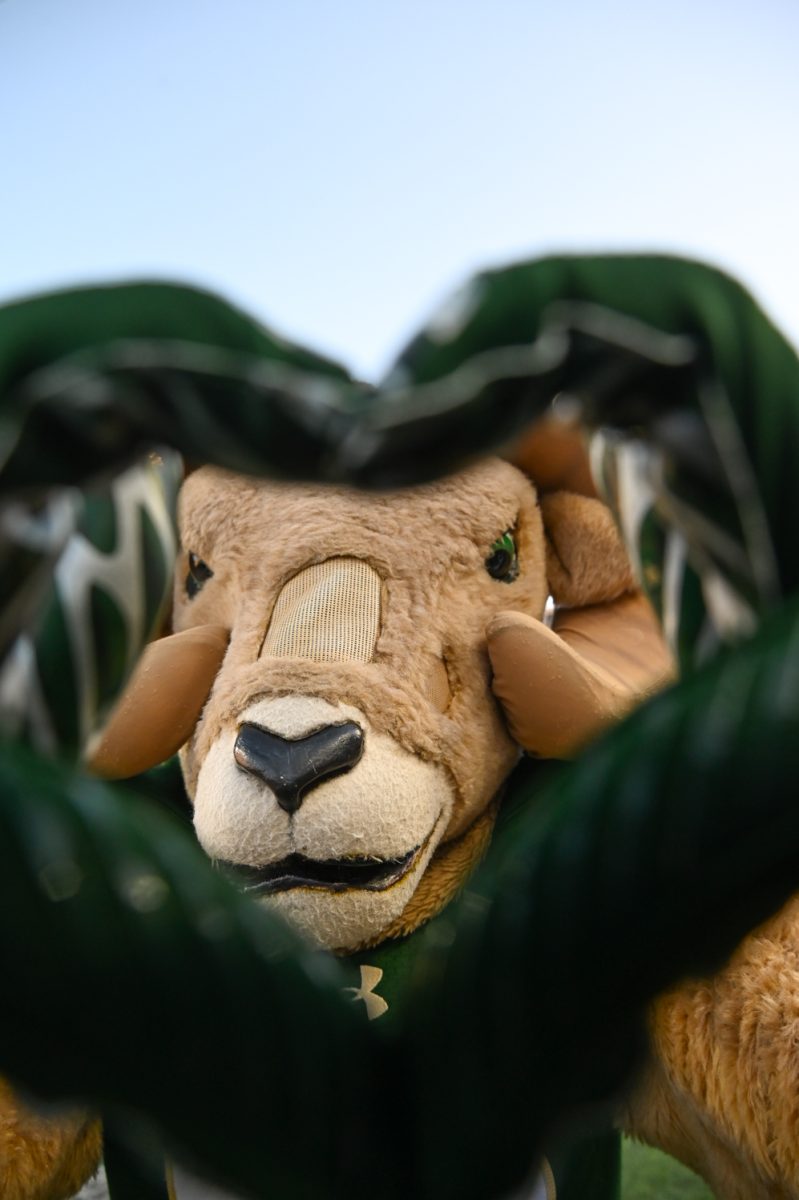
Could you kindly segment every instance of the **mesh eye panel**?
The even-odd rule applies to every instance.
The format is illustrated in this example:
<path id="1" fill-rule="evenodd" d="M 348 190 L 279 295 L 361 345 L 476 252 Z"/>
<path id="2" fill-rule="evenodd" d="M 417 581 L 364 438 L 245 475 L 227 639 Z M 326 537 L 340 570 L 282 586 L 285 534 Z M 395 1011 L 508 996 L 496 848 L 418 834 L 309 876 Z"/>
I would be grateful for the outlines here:
<path id="1" fill-rule="evenodd" d="M 340 557 L 307 567 L 287 582 L 277 599 L 261 653 L 271 657 L 298 657 L 320 662 L 354 661 L 369 662 L 372 658 L 379 630 L 381 603 L 381 580 L 373 568 L 360 559 Z"/>

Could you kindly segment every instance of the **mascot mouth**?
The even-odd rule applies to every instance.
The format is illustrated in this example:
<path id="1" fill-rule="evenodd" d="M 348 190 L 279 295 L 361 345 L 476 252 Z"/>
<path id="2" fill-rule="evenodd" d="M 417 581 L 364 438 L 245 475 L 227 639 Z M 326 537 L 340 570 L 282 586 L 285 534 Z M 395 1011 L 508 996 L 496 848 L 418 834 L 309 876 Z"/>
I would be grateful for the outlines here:
<path id="1" fill-rule="evenodd" d="M 397 883 L 410 871 L 424 846 L 414 848 L 402 857 L 390 859 L 349 858 L 326 860 L 313 860 L 299 854 L 292 854 L 263 868 L 217 860 L 214 865 L 242 891 L 251 896 L 262 896 L 297 888 L 311 888 L 337 892 L 355 889 L 370 891 L 383 891 Z"/>

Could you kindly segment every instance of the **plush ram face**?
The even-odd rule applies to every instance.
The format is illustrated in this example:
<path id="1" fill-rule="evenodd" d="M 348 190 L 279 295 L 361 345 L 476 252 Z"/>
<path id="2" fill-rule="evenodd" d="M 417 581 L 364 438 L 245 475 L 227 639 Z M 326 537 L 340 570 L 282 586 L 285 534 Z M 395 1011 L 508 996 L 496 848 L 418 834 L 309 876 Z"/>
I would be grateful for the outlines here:
<path id="1" fill-rule="evenodd" d="M 180 520 L 184 554 L 176 581 L 175 630 L 218 624 L 230 630 L 230 644 L 199 723 L 181 755 L 187 789 L 193 801 L 197 834 L 207 853 L 320 945 L 349 949 L 381 936 L 401 919 L 441 844 L 469 836 L 519 755 L 491 692 L 485 626 L 497 611 L 510 607 L 540 619 L 548 594 L 542 521 L 534 491 L 520 471 L 495 460 L 443 482 L 401 493 L 371 495 L 340 489 L 254 482 L 205 468 L 188 478 L 181 497 Z"/>
<path id="2" fill-rule="evenodd" d="M 435 484 L 393 493 L 367 494 L 341 488 L 262 482 L 207 468 L 190 475 L 179 500 L 182 553 L 176 577 L 173 635 L 151 645 L 103 738 L 93 764 L 100 773 L 118 777 L 144 769 L 179 749 L 198 838 L 210 857 L 247 891 L 282 914 L 319 946 L 347 951 L 407 932 L 444 906 L 478 858 L 490 834 L 498 794 L 522 747 L 547 756 L 564 756 L 662 679 L 669 669 L 650 614 L 630 592 L 633 578 L 608 512 L 595 500 L 562 494 L 539 500 L 525 475 L 495 458 Z M 541 622 L 550 591 L 562 607 L 553 632 Z"/>

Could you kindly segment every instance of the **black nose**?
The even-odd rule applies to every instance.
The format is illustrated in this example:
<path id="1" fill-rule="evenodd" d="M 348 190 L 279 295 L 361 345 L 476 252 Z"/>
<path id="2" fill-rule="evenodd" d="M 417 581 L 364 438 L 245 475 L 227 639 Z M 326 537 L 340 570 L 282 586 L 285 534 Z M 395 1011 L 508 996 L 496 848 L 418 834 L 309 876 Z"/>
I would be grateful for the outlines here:
<path id="1" fill-rule="evenodd" d="M 280 807 L 290 814 L 297 810 L 308 792 L 332 776 L 344 773 L 353 767 L 362 756 L 364 738 L 362 729 L 352 721 L 324 727 L 298 739 L 285 738 L 254 724 L 244 723 L 240 727 L 234 748 L 234 758 L 239 767 L 263 780 L 274 793 Z"/>

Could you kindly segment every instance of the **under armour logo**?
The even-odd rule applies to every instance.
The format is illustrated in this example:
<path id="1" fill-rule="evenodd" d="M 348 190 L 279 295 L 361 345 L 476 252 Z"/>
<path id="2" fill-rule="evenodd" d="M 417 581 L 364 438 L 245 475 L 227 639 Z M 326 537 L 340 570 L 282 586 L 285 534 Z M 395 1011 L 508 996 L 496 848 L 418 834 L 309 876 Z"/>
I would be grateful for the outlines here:
<path id="1" fill-rule="evenodd" d="M 368 1020 L 373 1020 L 378 1018 L 388 1011 L 389 1006 L 385 999 L 375 993 L 374 989 L 380 982 L 383 976 L 383 970 L 377 967 L 361 965 L 360 970 L 360 987 L 347 987 L 342 990 L 352 993 L 353 1001 L 362 1000 L 366 1007 Z"/>

